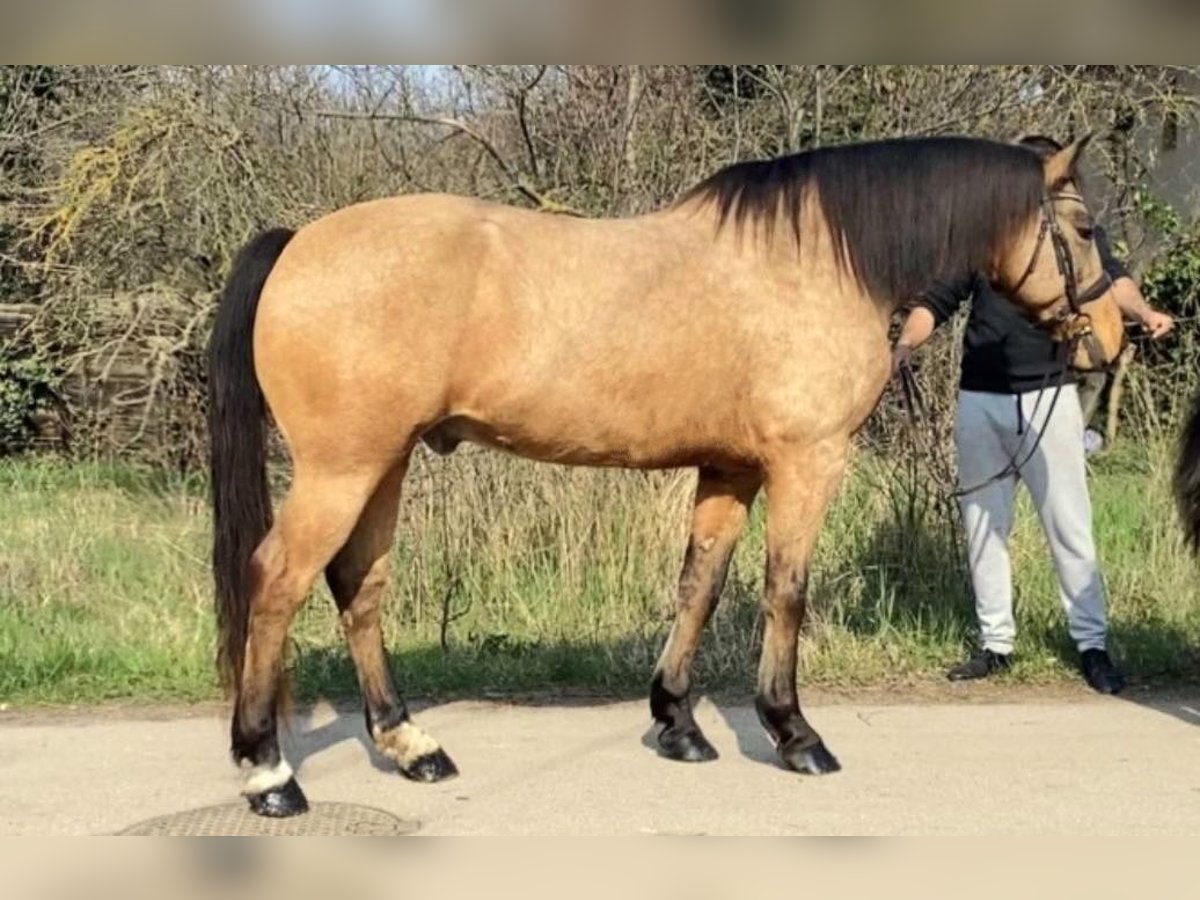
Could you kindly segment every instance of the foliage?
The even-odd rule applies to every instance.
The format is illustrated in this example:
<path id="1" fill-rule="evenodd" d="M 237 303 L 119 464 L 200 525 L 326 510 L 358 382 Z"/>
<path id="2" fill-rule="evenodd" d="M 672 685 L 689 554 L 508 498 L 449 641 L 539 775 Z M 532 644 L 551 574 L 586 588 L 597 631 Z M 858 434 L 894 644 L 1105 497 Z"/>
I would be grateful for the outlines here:
<path id="1" fill-rule="evenodd" d="M 1124 411 L 1136 431 L 1146 440 L 1165 431 L 1173 433 L 1182 414 L 1183 402 L 1192 395 L 1200 378 L 1200 345 L 1196 325 L 1200 317 L 1200 227 L 1147 189 L 1135 191 L 1135 200 L 1145 228 L 1156 238 L 1157 246 L 1138 277 L 1143 293 L 1151 304 L 1174 315 L 1178 322 L 1177 334 L 1165 344 L 1135 339 L 1141 365 L 1131 373 L 1130 398 Z"/>
<path id="2" fill-rule="evenodd" d="M 1187 220 L 1179 211 L 1143 187 L 1135 191 L 1135 203 L 1146 227 L 1159 235 L 1160 246 L 1151 263 L 1141 274 L 1139 280 L 1144 294 L 1154 305 L 1180 316 L 1194 313 L 1200 281 L 1200 231 L 1194 221 Z"/>
<path id="3" fill-rule="evenodd" d="M 1149 201 L 1163 133 L 1187 133 L 1198 99 L 1185 87 L 1200 68 L 1171 66 L 957 66 L 769 65 L 735 66 L 452 66 L 435 68 L 373 66 L 123 66 L 9 67 L 0 74 L 0 159 L 20 157 L 23 163 L 0 182 L 0 265 L 23 282 L 22 295 L 45 305 L 46 339 L 60 368 L 92 377 L 117 353 L 141 352 L 147 375 L 141 389 L 122 391 L 120 407 L 75 410 L 79 453 L 137 455 L 177 468 L 203 469 L 201 352 L 217 291 L 237 248 L 257 229 L 276 224 L 296 226 L 356 200 L 432 189 L 600 216 L 635 214 L 659 207 L 719 166 L 736 159 L 792 152 L 824 144 L 902 134 L 969 133 L 1006 138 L 1033 131 L 1066 137 L 1086 130 L 1100 132 L 1091 165 L 1109 217 L 1158 238 L 1139 248 L 1150 294 L 1186 313 L 1195 279 L 1195 240 L 1186 241 L 1187 219 Z M 926 394 L 933 401 L 934 431 L 946 447 L 955 375 L 957 330 L 949 328 L 919 360 Z M 863 437 L 882 449 L 900 451 L 899 407 L 889 393 Z M 1170 427 L 1170 409 L 1152 392 L 1127 411 L 1144 430 Z M 1148 349 L 1140 361 L 1181 376 L 1180 341 L 1168 361 L 1161 347 Z"/>
<path id="4" fill-rule="evenodd" d="M 51 409 L 55 395 L 54 385 L 55 380 L 51 365 L 45 357 L 35 354 L 19 355 L 11 341 L 0 345 L 0 456 L 20 453 L 29 449 L 36 431 L 35 422 L 37 415 Z"/>

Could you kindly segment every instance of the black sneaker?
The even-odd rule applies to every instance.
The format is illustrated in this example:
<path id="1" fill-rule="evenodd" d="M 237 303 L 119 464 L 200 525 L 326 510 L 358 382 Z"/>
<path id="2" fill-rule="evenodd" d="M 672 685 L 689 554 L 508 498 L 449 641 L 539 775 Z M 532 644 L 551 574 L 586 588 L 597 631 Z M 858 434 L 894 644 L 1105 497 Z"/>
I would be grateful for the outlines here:
<path id="1" fill-rule="evenodd" d="M 993 651 L 985 649 L 975 653 L 967 660 L 951 669 L 946 676 L 952 681 L 963 681 L 984 678 L 1008 669 L 1011 665 L 1012 658 L 1010 654 L 999 654 Z"/>
<path id="2" fill-rule="evenodd" d="M 1093 689 L 1102 694 L 1113 695 L 1118 694 L 1125 686 L 1125 679 L 1113 663 L 1106 651 L 1099 649 L 1092 649 L 1082 652 L 1081 657 L 1081 670 L 1087 682 Z"/>

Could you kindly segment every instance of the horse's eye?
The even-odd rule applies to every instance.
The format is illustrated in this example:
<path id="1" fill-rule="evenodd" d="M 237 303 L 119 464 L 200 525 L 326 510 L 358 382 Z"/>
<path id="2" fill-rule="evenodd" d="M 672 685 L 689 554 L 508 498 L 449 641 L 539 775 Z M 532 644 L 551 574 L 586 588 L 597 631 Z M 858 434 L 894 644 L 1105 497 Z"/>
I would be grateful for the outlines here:
<path id="1" fill-rule="evenodd" d="M 1077 230 L 1080 237 L 1085 241 L 1089 241 L 1093 239 L 1094 235 L 1094 229 L 1091 227 L 1079 227 Z"/>

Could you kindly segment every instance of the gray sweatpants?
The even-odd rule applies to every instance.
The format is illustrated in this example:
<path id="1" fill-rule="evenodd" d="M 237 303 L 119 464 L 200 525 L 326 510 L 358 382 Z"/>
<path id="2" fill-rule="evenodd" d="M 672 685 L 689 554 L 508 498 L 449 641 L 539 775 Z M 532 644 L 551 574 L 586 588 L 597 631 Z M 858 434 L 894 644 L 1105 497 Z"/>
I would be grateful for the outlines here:
<path id="1" fill-rule="evenodd" d="M 1093 538 L 1091 505 L 1087 485 L 1083 437 L 1084 425 L 1079 396 L 1074 386 L 1065 386 L 1047 422 L 1054 391 L 1046 389 L 1038 405 L 1039 391 L 1013 395 L 960 391 L 955 422 L 955 438 L 961 487 L 972 488 L 1006 468 L 1015 453 L 1019 462 L 1025 459 L 1041 431 L 1045 431 L 1035 455 L 1021 468 L 1020 479 L 1030 492 L 1053 557 L 1070 634 L 1080 651 L 1105 647 L 1107 625 L 1105 596 Z M 1015 635 L 1011 562 L 1008 548 L 1017 478 L 1010 477 L 960 499 L 983 647 L 998 653 L 1012 653 Z"/>

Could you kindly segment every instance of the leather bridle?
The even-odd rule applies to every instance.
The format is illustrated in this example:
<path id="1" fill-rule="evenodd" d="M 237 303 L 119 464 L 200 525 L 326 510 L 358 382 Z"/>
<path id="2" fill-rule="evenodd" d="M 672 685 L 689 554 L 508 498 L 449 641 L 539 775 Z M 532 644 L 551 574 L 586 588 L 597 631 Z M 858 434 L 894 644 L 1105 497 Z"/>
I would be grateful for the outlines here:
<path id="1" fill-rule="evenodd" d="M 1112 287 L 1112 278 L 1103 270 L 1095 282 L 1081 291 L 1070 247 L 1054 213 L 1054 202 L 1069 201 L 1085 205 L 1085 199 L 1079 194 L 1060 192 L 1044 195 L 1041 205 L 1042 221 L 1032 257 L 1023 275 L 1011 291 L 1015 295 L 1032 275 L 1041 256 L 1042 248 L 1048 236 L 1054 252 L 1058 271 L 1064 282 L 1065 303 L 1049 322 L 1061 328 L 1064 336 L 1069 344 L 1080 343 L 1088 353 L 1094 370 L 1107 371 L 1112 365 L 1105 362 L 1102 350 L 1095 336 L 1090 315 L 1084 310 L 1085 306 L 1102 298 Z"/>

